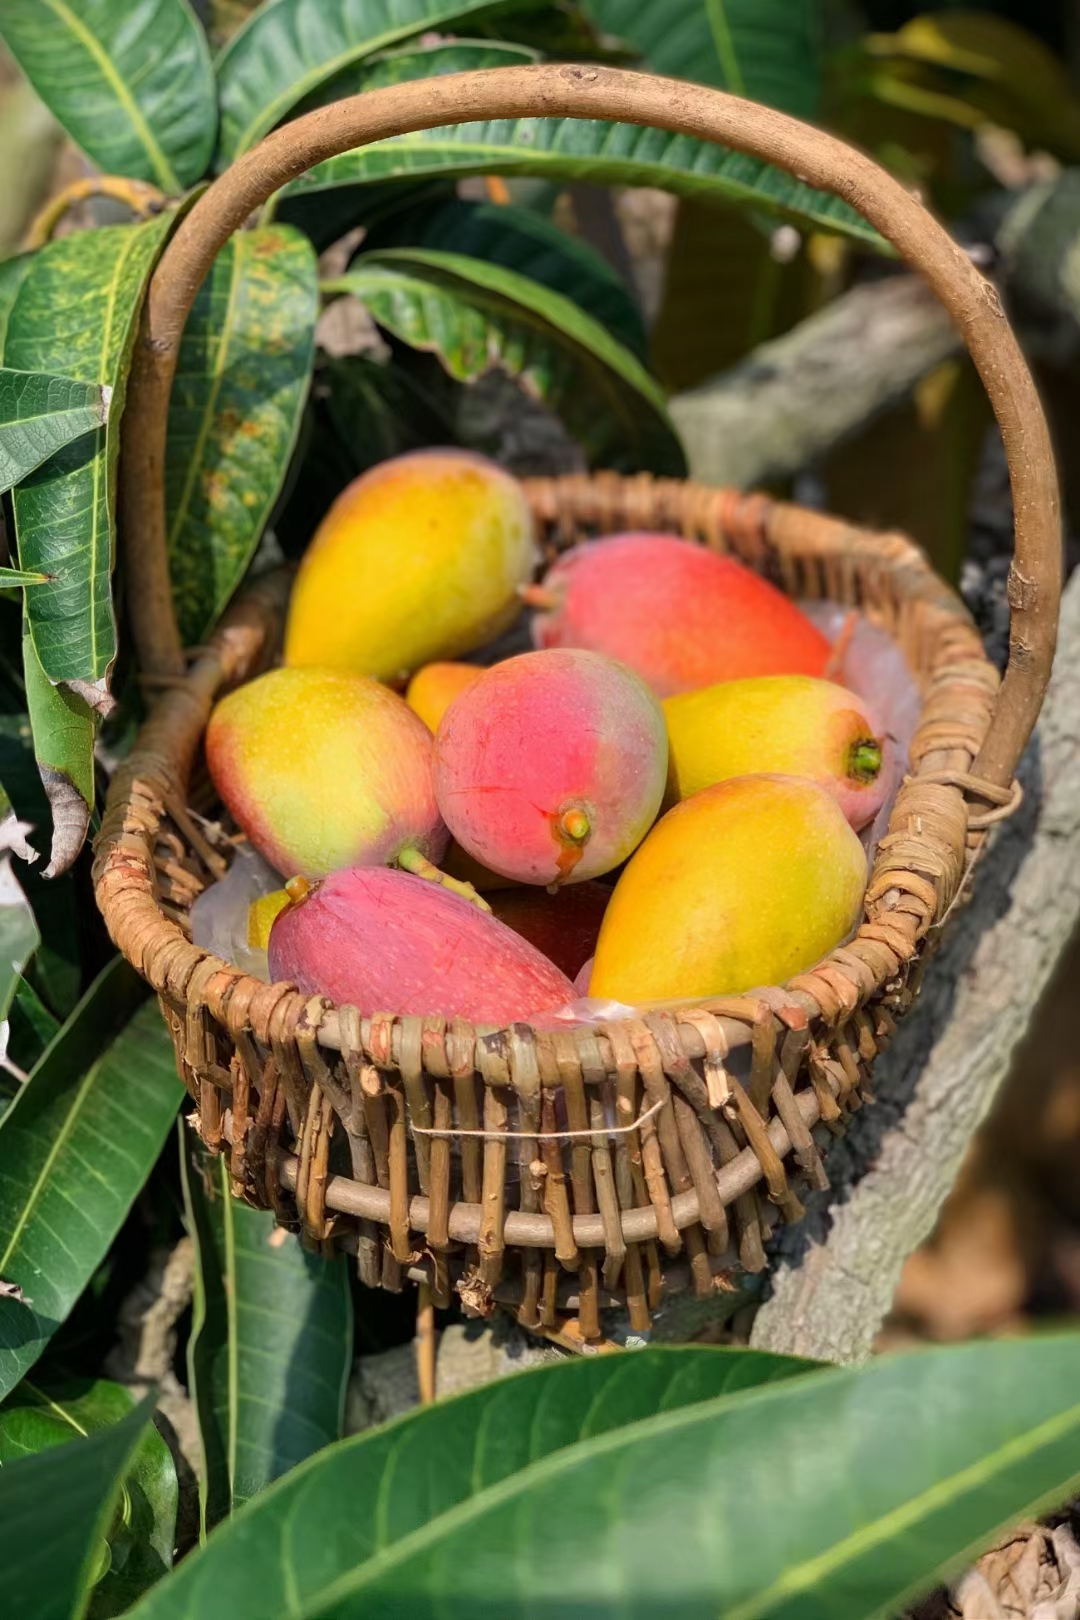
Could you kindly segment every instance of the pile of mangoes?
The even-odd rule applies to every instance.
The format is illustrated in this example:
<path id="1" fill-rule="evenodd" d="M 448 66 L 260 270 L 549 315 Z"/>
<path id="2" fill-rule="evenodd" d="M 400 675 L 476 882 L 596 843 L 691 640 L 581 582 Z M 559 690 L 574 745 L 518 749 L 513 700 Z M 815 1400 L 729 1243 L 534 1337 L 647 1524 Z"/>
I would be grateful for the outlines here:
<path id="1" fill-rule="evenodd" d="M 327 514 L 299 568 L 288 616 L 283 665 L 222 698 L 207 728 L 207 764 L 220 797 L 249 841 L 288 882 L 251 908 L 249 941 L 267 944 L 272 976 L 362 1010 L 449 1016 L 498 1025 L 559 1010 L 583 996 L 632 1005 L 739 993 L 807 969 L 852 932 L 860 916 L 868 866 L 858 832 L 876 816 L 885 795 L 884 742 L 864 702 L 831 679 L 831 644 L 788 598 L 735 560 L 674 536 L 631 533 L 588 540 L 558 559 L 540 582 L 531 511 L 519 483 L 483 458 L 448 449 L 395 458 L 354 481 Z M 483 651 L 529 607 L 534 649 L 483 667 Z"/>

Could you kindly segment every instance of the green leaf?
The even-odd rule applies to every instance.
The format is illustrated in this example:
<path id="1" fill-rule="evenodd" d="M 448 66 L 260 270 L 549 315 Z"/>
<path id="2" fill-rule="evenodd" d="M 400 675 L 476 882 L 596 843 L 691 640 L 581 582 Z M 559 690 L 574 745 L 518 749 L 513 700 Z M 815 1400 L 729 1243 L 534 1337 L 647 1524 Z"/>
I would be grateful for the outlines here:
<path id="1" fill-rule="evenodd" d="M 0 368 L 0 493 L 12 487 L 59 449 L 104 423 L 107 413 L 107 394 L 99 386 L 63 376 L 9 370 Z"/>
<path id="2" fill-rule="evenodd" d="M 816 1364 L 762 1352 L 698 1347 L 666 1347 L 620 1355 L 576 1359 L 490 1384 L 349 1440 L 312 1459 L 222 1528 L 137 1610 L 139 1620 L 166 1620 L 198 1614 L 201 1620 L 272 1620 L 332 1612 L 321 1604 L 330 1587 L 415 1536 L 430 1521 L 456 1517 L 542 1463 L 575 1456 L 578 1447 L 654 1413 L 705 1413 L 731 1394 L 775 1379 L 802 1382 Z M 562 1571 L 560 1613 L 593 1613 L 577 1600 L 576 1570 L 563 1565 L 560 1544 L 551 1572 Z M 501 1603 L 495 1582 L 471 1613 L 492 1618 L 524 1611 Z M 593 1506 L 600 1513 L 615 1481 L 609 1481 Z M 249 1582 L 253 1567 L 261 1568 L 257 1591 Z M 638 1481 L 647 1499 L 648 1468 Z M 598 1538 L 591 1551 L 595 1560 L 603 1550 Z M 396 1613 L 414 1615 L 404 1601 Z M 504 1550 L 513 1562 L 514 1540 Z"/>
<path id="3" fill-rule="evenodd" d="M 484 17 L 513 9 L 508 0 L 267 0 L 233 37 L 217 61 L 221 111 L 218 168 L 222 168 L 245 152 L 324 82 L 352 64 L 429 30 L 454 27 L 473 17 Z"/>
<path id="4" fill-rule="evenodd" d="M 0 33 L 40 97 L 100 170 L 153 182 L 168 193 L 177 194 L 203 176 L 213 150 L 216 123 L 214 78 L 205 35 L 186 0 L 5 0 L 0 17 Z"/>
<path id="5" fill-rule="evenodd" d="M 169 409 L 169 431 L 165 473 L 170 569 L 181 635 L 191 645 L 203 640 L 243 576 L 283 482 L 298 431 L 311 373 L 318 302 L 315 254 L 309 241 L 288 226 L 275 226 L 236 234 L 219 254 L 185 326 Z"/>
<path id="6" fill-rule="evenodd" d="M 647 361 L 648 344 L 641 312 L 620 276 L 594 249 L 529 208 L 450 199 L 437 207 L 424 206 L 394 216 L 368 230 L 364 240 L 365 251 L 377 251 L 390 246 L 453 252 L 501 266 L 526 276 L 575 303 L 643 362 Z"/>
<path id="7" fill-rule="evenodd" d="M 817 112 L 820 89 L 821 47 L 821 0 L 666 0 L 659 6 L 652 0 L 584 0 L 584 9 L 596 26 L 626 42 L 657 72 L 722 88 L 809 119 Z"/>
<path id="8" fill-rule="evenodd" d="M 81 697 L 48 681 L 29 633 L 23 633 L 23 667 L 26 701 L 38 771 L 48 800 L 52 826 L 50 858 L 43 876 L 51 879 L 67 871 L 75 861 L 85 841 L 94 802 L 94 763 L 95 715 Z"/>
<path id="9" fill-rule="evenodd" d="M 589 120 L 528 118 L 449 126 L 388 139 L 332 158 L 287 185 L 283 195 L 295 197 L 341 185 L 495 174 L 562 181 L 577 180 L 603 185 L 658 187 L 682 196 L 749 205 L 794 220 L 797 224 L 837 232 L 880 250 L 885 247 L 879 234 L 846 203 L 758 160 L 709 143 L 648 128 Z M 492 46 L 457 45 L 400 53 L 357 75 L 356 88 L 366 89 L 488 65 Z"/>
<path id="10" fill-rule="evenodd" d="M 22 1620 L 69 1620 L 83 1612 L 84 1599 L 102 1563 L 103 1539 L 111 1523 L 116 1504 L 154 1407 L 152 1393 L 115 1423 L 63 1447 L 53 1447 L 0 1467 L 0 1567 L 3 1571 L 5 1612 Z"/>
<path id="11" fill-rule="evenodd" d="M 327 1259 L 304 1251 L 298 1238 L 275 1225 L 273 1214 L 252 1209 L 231 1196 L 226 1161 L 180 1140 L 187 1223 L 197 1251 L 195 1310 L 188 1355 L 190 1388 L 197 1407 L 205 1464 L 201 1495 L 204 1529 L 217 1522 L 309 1456 L 341 1437 L 346 1383 L 352 1359 L 351 1300 L 345 1256 Z"/>
<path id="12" fill-rule="evenodd" d="M 31 265 L 33 254 L 25 253 L 0 262 L 0 362 L 3 362 L 6 333 L 9 316 L 20 286 Z"/>
<path id="13" fill-rule="evenodd" d="M 28 978 L 22 977 L 17 981 L 14 998 L 9 1011 L 9 1055 L 24 1071 L 32 1068 L 45 1048 L 59 1031 L 60 1023 L 44 1004 Z"/>
<path id="14" fill-rule="evenodd" d="M 153 1423 L 147 1425 L 132 1455 L 122 1486 L 120 1503 L 105 1537 L 109 1548 L 109 1569 L 94 1591 L 89 1613 L 95 1618 L 121 1614 L 171 1568 L 178 1501 L 178 1486 L 172 1455 Z M 0 1467 L 111 1428 L 130 1413 L 135 1403 L 128 1389 L 101 1379 L 42 1387 L 24 1379 L 0 1409 Z"/>
<path id="15" fill-rule="evenodd" d="M 346 276 L 331 284 L 331 290 L 351 292 L 365 303 L 375 320 L 410 345 L 436 353 L 449 373 L 460 381 L 471 381 L 497 366 L 507 371 L 560 415 L 594 461 L 678 475 L 686 469 L 681 448 L 668 416 L 663 391 L 635 357 L 570 300 L 503 266 L 455 254 L 409 248 L 360 255 Z"/>
<path id="16" fill-rule="evenodd" d="M 1079 1335 L 990 1341 L 879 1359 L 857 1369 L 825 1369 L 732 1396 L 699 1375 L 691 1403 L 619 1398 L 619 1379 L 654 1378 L 667 1358 L 738 1359 L 741 1351 L 648 1350 L 612 1359 L 612 1400 L 595 1386 L 583 1420 L 574 1379 L 605 1377 L 603 1369 L 548 1368 L 431 1408 L 322 1454 L 256 1502 L 142 1601 L 138 1620 L 316 1620 L 382 1620 L 515 1615 L 726 1620 L 855 1620 L 896 1612 L 942 1574 L 952 1573 L 1005 1524 L 1070 1498 L 1080 1478 Z"/>
<path id="17" fill-rule="evenodd" d="M 20 880 L 35 913 L 43 942 L 33 961 L 28 976 L 50 1012 L 66 1017 L 78 1000 L 82 986 L 79 943 L 79 903 L 71 875 L 45 879 L 39 863 L 20 870 Z M 43 826 L 48 812 L 48 802 L 35 759 L 29 720 L 24 714 L 0 716 L 0 778 L 7 788 L 20 819 L 36 829 Z"/>
<path id="18" fill-rule="evenodd" d="M 0 1280 L 20 1290 L 22 1298 L 0 1295 L 0 1397 L 14 1386 L 37 1359 L 102 1260 L 158 1156 L 182 1096 L 171 1047 L 157 1008 L 152 1002 L 135 1011 L 147 991 L 135 972 L 118 957 L 103 971 L 40 1060 L 0 1126 Z"/>
<path id="19" fill-rule="evenodd" d="M 144 224 L 111 226 L 54 239 L 35 255 L 22 281 L 8 323 L 3 360 L 15 370 L 57 372 L 113 390 L 107 424 L 53 456 L 15 491 L 13 499 L 21 567 L 51 575 L 52 587 L 27 593 L 31 635 L 41 664 L 50 682 L 77 680 L 104 686 L 117 649 L 110 587 L 114 548 L 116 468 L 126 375 L 145 285 L 173 219 L 169 214 Z"/>

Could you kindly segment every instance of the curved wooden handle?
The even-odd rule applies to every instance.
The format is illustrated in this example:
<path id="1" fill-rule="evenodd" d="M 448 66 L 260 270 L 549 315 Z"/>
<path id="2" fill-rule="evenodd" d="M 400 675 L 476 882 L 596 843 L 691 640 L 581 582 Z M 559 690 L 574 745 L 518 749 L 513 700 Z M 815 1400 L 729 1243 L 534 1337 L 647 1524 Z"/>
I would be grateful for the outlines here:
<path id="1" fill-rule="evenodd" d="M 330 156 L 396 135 L 478 120 L 550 116 L 630 122 L 713 141 L 771 162 L 816 187 L 835 192 L 862 214 L 925 279 L 953 318 L 981 375 L 1002 432 L 1010 472 L 1015 514 L 1015 555 L 1009 580 L 1010 658 L 992 723 L 973 772 L 996 785 L 1008 783 L 1038 715 L 1053 661 L 1061 585 L 1061 544 L 1057 480 L 1047 426 L 1034 384 L 994 289 L 926 209 L 871 159 L 838 139 L 782 113 L 716 90 L 656 76 L 591 65 L 542 64 L 492 69 L 399 84 L 322 107 L 274 131 L 215 182 L 181 223 L 151 280 L 124 413 L 121 497 L 133 632 L 141 665 L 146 673 L 175 674 L 183 668 L 168 576 L 163 477 L 168 404 L 185 319 L 215 256 L 234 231 L 280 187 Z"/>

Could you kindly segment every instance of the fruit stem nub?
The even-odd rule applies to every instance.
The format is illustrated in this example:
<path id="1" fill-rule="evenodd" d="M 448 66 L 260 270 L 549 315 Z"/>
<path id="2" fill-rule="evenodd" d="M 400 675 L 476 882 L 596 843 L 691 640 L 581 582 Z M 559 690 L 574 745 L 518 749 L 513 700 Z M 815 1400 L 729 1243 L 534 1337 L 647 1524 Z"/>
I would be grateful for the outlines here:
<path id="1" fill-rule="evenodd" d="M 306 898 L 310 891 L 311 885 L 303 875 L 296 875 L 286 881 L 284 887 L 292 903 L 297 904 Z"/>
<path id="2" fill-rule="evenodd" d="M 454 878 L 437 867 L 415 847 L 409 846 L 398 853 L 397 863 L 401 868 L 424 879 L 441 885 L 465 898 L 484 911 L 490 913 L 492 908 L 488 902 L 479 894 L 471 883 Z"/>
<path id="3" fill-rule="evenodd" d="M 560 601 L 558 593 L 537 583 L 530 583 L 518 587 L 518 594 L 523 603 L 528 606 L 541 611 L 552 611 L 558 608 Z"/>
<path id="4" fill-rule="evenodd" d="M 572 806 L 561 812 L 558 821 L 559 828 L 566 837 L 577 843 L 583 843 L 591 835 L 591 823 L 585 810 L 578 806 Z"/>
<path id="5" fill-rule="evenodd" d="M 849 754 L 849 774 L 854 780 L 867 783 L 874 781 L 880 772 L 882 764 L 882 750 L 881 745 L 876 738 L 861 738 L 852 744 Z"/>

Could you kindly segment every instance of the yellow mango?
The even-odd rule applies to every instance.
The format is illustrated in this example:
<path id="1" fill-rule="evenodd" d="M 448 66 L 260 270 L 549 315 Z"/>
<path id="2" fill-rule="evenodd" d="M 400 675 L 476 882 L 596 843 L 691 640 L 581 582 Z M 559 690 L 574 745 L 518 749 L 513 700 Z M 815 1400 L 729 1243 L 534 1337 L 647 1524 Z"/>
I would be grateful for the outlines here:
<path id="1" fill-rule="evenodd" d="M 290 894 L 283 888 L 271 892 L 258 898 L 249 905 L 247 928 L 247 944 L 253 949 L 267 950 L 270 932 L 274 921 L 279 913 L 292 903 Z"/>
<path id="2" fill-rule="evenodd" d="M 669 801 L 681 800 L 721 780 L 758 773 L 778 773 L 808 778 L 829 789 L 856 831 L 871 821 L 884 801 L 889 777 L 882 769 L 885 745 L 862 700 L 838 684 L 806 675 L 772 675 L 720 682 L 704 689 L 667 698 L 662 704 L 669 737 Z"/>
<path id="3" fill-rule="evenodd" d="M 616 886 L 602 923 L 588 994 L 630 1004 L 736 994 L 780 982 L 812 966 L 847 937 L 859 921 L 867 877 L 866 853 L 831 794 L 816 783 L 792 777 L 761 775 L 733 779 L 705 789 L 680 803 L 659 821 L 630 860 Z"/>
<path id="4" fill-rule="evenodd" d="M 433 660 L 454 660 L 493 639 L 512 623 L 521 606 L 517 589 L 531 578 L 536 558 L 531 514 L 521 486 L 498 466 L 479 456 L 452 450 L 430 450 L 394 458 L 364 473 L 343 492 L 325 517 L 301 563 L 291 600 L 285 639 L 285 664 L 343 668 L 385 680 L 397 679 Z"/>

